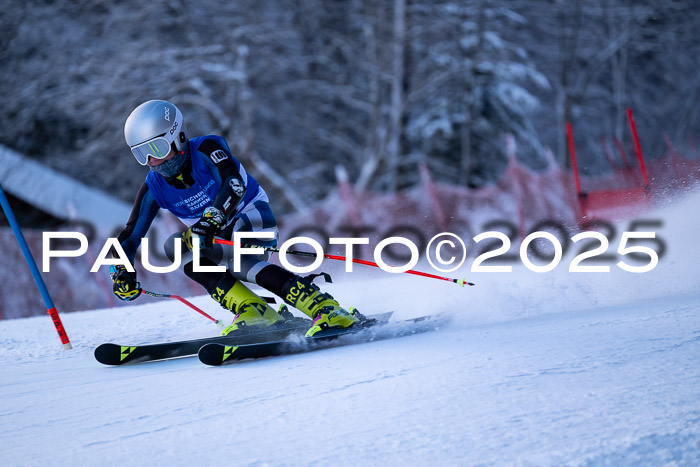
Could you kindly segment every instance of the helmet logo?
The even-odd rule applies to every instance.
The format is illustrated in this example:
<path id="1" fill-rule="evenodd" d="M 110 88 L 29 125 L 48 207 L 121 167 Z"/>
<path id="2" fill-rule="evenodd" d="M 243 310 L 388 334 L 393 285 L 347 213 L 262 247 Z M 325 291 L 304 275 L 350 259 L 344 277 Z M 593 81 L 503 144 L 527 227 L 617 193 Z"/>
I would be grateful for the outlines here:
<path id="1" fill-rule="evenodd" d="M 164 118 L 168 121 L 170 121 L 170 110 L 168 106 L 165 106 L 164 109 Z"/>
<path id="2" fill-rule="evenodd" d="M 171 136 L 172 135 L 173 135 L 178 127 L 178 122 L 176 121 L 171 128 L 169 132 Z"/>

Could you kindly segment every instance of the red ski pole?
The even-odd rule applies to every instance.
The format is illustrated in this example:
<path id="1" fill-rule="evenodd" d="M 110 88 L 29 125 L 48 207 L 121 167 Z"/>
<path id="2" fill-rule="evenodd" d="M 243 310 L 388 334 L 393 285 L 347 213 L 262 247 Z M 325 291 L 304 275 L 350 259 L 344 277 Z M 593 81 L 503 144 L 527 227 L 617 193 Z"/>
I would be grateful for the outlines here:
<path id="1" fill-rule="evenodd" d="M 222 327 L 224 326 L 223 322 L 212 317 L 208 314 L 188 301 L 181 297 L 177 295 L 172 294 L 158 293 L 142 289 L 142 293 L 153 297 L 162 298 L 169 298 L 177 300 L 191 308 L 210 320 L 214 322 L 217 326 Z"/>
<path id="2" fill-rule="evenodd" d="M 412 270 L 405 271 L 405 273 L 456 283 L 463 287 L 466 285 L 472 286 L 476 284 L 469 282 L 464 279 L 458 279 L 440 276 L 428 273 Z M 316 253 L 292 250 L 287 250 L 287 254 L 310 257 L 317 257 Z M 365 260 L 357 259 L 353 258 L 351 261 L 354 263 L 366 265 L 368 266 L 379 267 L 377 263 Z M 342 261 L 347 261 L 347 258 L 343 256 L 323 254 L 323 258 Z M 214 243 L 232 246 L 234 246 L 233 241 L 215 238 Z M 280 249 L 269 247 L 262 247 L 252 246 L 267 251 L 279 253 Z"/>

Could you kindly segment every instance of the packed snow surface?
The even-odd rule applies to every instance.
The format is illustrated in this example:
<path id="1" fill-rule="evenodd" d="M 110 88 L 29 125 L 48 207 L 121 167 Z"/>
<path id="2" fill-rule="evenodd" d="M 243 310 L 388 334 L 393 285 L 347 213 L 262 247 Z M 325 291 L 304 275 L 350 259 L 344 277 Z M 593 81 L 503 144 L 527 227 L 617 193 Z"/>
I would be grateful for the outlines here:
<path id="1" fill-rule="evenodd" d="M 453 318 L 450 324 L 428 333 L 289 356 L 242 362 L 223 367 L 205 367 L 195 357 L 117 367 L 102 366 L 93 359 L 92 350 L 101 343 L 137 344 L 216 335 L 217 328 L 177 301 L 145 297 L 132 307 L 61 314 L 75 349 L 63 351 L 48 316 L 0 322 L 0 457 L 3 465 L 368 465 L 700 465 L 700 302 L 697 195 L 690 195 L 648 217 L 665 221 L 657 231 L 669 248 L 655 270 L 641 274 L 626 273 L 613 266 L 610 273 L 568 273 L 568 258 L 553 272 L 537 274 L 516 266 L 514 272 L 468 275 L 478 286 L 463 289 L 452 283 L 362 269 L 340 276 L 326 289 L 366 313 L 395 310 L 395 320 L 447 310 Z M 218 318 L 231 319 L 206 296 L 191 300 Z"/>

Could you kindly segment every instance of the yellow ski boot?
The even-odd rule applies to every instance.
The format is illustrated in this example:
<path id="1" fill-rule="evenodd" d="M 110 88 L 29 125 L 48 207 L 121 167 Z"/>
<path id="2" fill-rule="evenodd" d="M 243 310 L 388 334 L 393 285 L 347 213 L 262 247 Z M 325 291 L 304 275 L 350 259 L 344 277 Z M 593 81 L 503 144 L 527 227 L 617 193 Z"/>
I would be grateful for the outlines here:
<path id="1" fill-rule="evenodd" d="M 348 328 L 359 322 L 358 318 L 343 308 L 339 304 L 330 294 L 321 292 L 316 284 L 305 278 L 297 276 L 285 284 L 283 298 L 285 302 L 295 307 L 313 319 L 312 325 L 305 335 L 310 337 L 320 332 L 332 328 Z"/>
<path id="2" fill-rule="evenodd" d="M 267 304 L 264 299 L 255 294 L 241 282 L 226 274 L 219 282 L 211 295 L 221 306 L 231 311 L 235 316 L 232 324 L 222 330 L 221 335 L 224 336 L 236 331 L 242 330 L 252 326 L 266 327 L 284 319 L 281 315 Z"/>

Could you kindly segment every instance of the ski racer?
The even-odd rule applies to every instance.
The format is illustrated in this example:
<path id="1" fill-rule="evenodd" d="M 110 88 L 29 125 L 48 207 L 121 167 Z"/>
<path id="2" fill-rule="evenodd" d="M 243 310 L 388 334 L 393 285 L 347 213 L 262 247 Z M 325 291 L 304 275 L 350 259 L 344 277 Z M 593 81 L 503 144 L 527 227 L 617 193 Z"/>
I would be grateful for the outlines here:
<path id="1" fill-rule="evenodd" d="M 163 100 L 152 100 L 139 105 L 127 118 L 124 129 L 126 142 L 139 164 L 149 167 L 150 171 L 138 192 L 131 215 L 118 240 L 132 265 L 136 251 L 160 208 L 167 209 L 188 227 L 181 235 L 185 250 L 182 261 L 184 273 L 191 279 L 203 286 L 214 300 L 234 314 L 233 322 L 221 332 L 223 336 L 248 326 L 268 326 L 284 319 L 281 315 L 247 287 L 244 282 L 254 283 L 282 298 L 284 302 L 300 310 L 314 320 L 306 336 L 334 327 L 347 328 L 359 321 L 355 315 L 347 311 L 330 295 L 321 291 L 311 279 L 294 274 L 281 267 L 266 261 L 270 255 L 241 255 L 240 271 L 234 271 L 232 251 L 222 258 L 223 248 L 213 243 L 215 237 L 231 239 L 235 231 L 274 232 L 274 240 L 250 240 L 260 246 L 277 246 L 277 226 L 266 192 L 233 155 L 223 137 L 214 135 L 188 138 L 183 115 L 175 105 Z M 113 265 L 110 269 L 114 294 L 121 300 L 134 300 L 143 292 L 134 272 L 130 272 L 122 265 Z M 191 252 L 195 236 L 200 238 L 201 266 L 227 265 L 227 272 L 194 272 Z M 172 249 L 172 237 L 166 243 L 166 250 Z"/>

